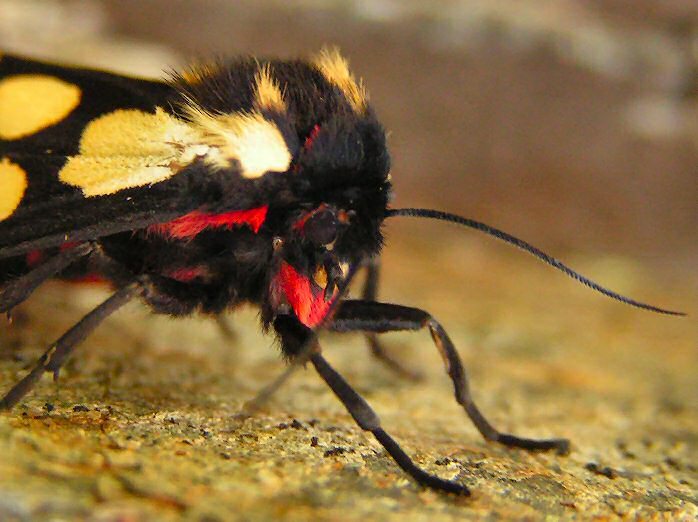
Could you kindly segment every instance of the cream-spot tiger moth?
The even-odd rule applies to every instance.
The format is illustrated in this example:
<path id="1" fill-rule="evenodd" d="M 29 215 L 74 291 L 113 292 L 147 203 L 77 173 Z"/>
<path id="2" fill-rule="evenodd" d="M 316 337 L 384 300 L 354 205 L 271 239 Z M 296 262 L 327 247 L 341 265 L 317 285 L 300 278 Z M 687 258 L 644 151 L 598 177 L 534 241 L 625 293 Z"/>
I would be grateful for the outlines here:
<path id="1" fill-rule="evenodd" d="M 196 65 L 163 81 L 148 81 L 92 70 L 55 65 L 0 54 L 0 311 L 7 312 L 26 299 L 37 286 L 51 278 L 96 275 L 115 286 L 115 293 L 51 345 L 32 371 L 0 399 L 0 409 L 9 409 L 24 397 L 46 371 L 57 375 L 70 352 L 106 317 L 133 298 L 141 298 L 156 312 L 178 316 L 198 312 L 215 314 L 245 301 L 260 307 L 263 326 L 274 330 L 289 361 L 310 361 L 363 430 L 370 431 L 404 471 L 424 487 L 465 495 L 468 487 L 422 471 L 382 428 L 377 414 L 322 357 L 316 334 L 319 329 L 365 332 L 376 356 L 397 369 L 401 366 L 386 356 L 374 336 L 388 331 L 428 329 L 443 357 L 459 403 L 486 439 L 523 449 L 568 451 L 567 439 L 534 440 L 501 433 L 486 420 L 471 398 L 461 359 L 443 327 L 427 311 L 376 301 L 377 260 L 383 241 L 381 225 L 389 217 L 408 216 L 446 220 L 482 231 L 523 249 L 593 289 L 631 305 L 663 313 L 675 313 L 625 298 L 592 282 L 531 245 L 485 224 L 431 209 L 389 209 L 391 183 L 385 133 L 363 88 L 337 50 L 324 50 L 310 60 L 270 60 L 247 57 Z M 362 300 L 345 298 L 345 290 L 359 267 L 369 267 Z"/>

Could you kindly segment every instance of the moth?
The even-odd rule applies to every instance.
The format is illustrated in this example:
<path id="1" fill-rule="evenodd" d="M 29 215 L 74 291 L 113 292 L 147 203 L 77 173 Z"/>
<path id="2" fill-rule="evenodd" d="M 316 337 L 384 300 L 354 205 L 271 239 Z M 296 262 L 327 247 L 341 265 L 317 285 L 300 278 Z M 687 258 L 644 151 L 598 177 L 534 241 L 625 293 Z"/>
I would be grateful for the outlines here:
<path id="1" fill-rule="evenodd" d="M 364 85 L 351 73 L 346 60 L 334 49 L 325 49 L 307 61 L 246 58 L 197 64 L 162 81 L 149 81 L 88 69 L 67 67 L 0 54 L 0 312 L 8 312 L 50 278 L 97 276 L 113 285 L 115 292 L 51 345 L 32 370 L 0 399 L 0 409 L 9 410 L 31 390 L 46 371 L 56 376 L 75 347 L 108 316 L 133 299 L 141 299 L 156 313 L 180 316 L 195 313 L 218 314 L 243 302 L 259 307 L 263 329 L 273 331 L 289 361 L 309 361 L 362 429 L 370 432 L 408 475 L 426 488 L 468 495 L 468 487 L 421 470 L 389 435 L 370 406 L 323 357 L 317 334 L 321 329 L 366 333 L 374 355 L 395 366 L 376 339 L 377 333 L 428 329 L 445 363 L 457 400 L 486 440 L 529 450 L 569 450 L 566 439 L 534 440 L 500 432 L 487 421 L 471 397 L 463 364 L 444 327 L 425 310 L 377 301 L 378 259 L 383 242 L 382 225 L 386 219 L 400 216 L 439 219 L 477 229 L 523 249 L 588 286 L 622 302 L 661 313 L 676 313 L 629 299 L 600 286 L 527 243 L 482 223 L 431 209 L 391 208 L 390 160 L 385 131 L 370 104 Z M 359 268 L 368 270 L 361 299 L 348 298 L 346 290 Z"/>

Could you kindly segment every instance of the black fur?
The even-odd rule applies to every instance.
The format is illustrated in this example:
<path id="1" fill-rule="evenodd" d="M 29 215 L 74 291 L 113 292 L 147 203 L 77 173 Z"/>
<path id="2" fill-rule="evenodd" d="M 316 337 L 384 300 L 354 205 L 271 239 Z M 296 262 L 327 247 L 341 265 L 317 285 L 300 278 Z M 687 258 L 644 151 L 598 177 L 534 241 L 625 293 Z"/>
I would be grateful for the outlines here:
<path id="1" fill-rule="evenodd" d="M 63 122 L 22 140 L 0 141 L 0 155 L 20 164 L 29 174 L 29 188 L 17 212 L 0 223 L 0 281 L 11 279 L 31 269 L 25 254 L 39 250 L 47 255 L 66 242 L 96 240 L 104 261 L 121 266 L 120 277 L 148 276 L 154 288 L 144 297 L 156 312 L 177 315 L 195 312 L 216 313 L 245 301 L 261 306 L 264 325 L 269 326 L 281 308 L 286 312 L 285 297 L 279 294 L 277 275 L 281 263 L 288 263 L 309 280 L 320 266 L 337 277 L 340 263 L 356 263 L 379 252 L 382 243 L 381 224 L 385 215 L 391 183 L 387 180 L 389 162 L 384 131 L 370 108 L 358 114 L 340 91 L 309 62 L 243 59 L 210 67 L 195 82 L 175 73 L 170 83 L 147 82 L 101 72 L 67 68 L 6 57 L 0 63 L 0 76 L 26 72 L 50 74 L 77 84 L 84 91 L 81 105 Z M 235 169 L 215 170 L 197 161 L 168 180 L 147 187 L 127 189 L 112 195 L 84 198 L 78 190 L 59 183 L 55 175 L 70 154 L 75 154 L 82 130 L 91 119 L 118 108 L 135 108 L 153 112 L 157 106 L 186 119 L 184 105 L 192 103 L 213 115 L 253 110 L 255 77 L 265 64 L 282 91 L 287 110 L 263 115 L 277 124 L 294 159 L 287 173 L 270 173 L 255 179 L 246 179 Z M 268 207 L 266 218 L 258 233 L 245 225 L 224 229 L 207 229 L 191 237 L 179 239 L 155 232 L 152 226 L 167 222 L 193 211 L 218 213 L 262 207 Z M 334 218 L 325 220 L 320 231 L 316 222 L 307 237 L 295 224 L 323 205 Z M 102 263 L 83 263 L 66 275 L 81 275 L 80 270 L 100 270 Z M 194 267 L 201 273 L 184 281 L 171 275 Z M 118 286 L 126 283 L 111 272 L 100 274 Z M 337 238 L 331 245 L 317 243 L 317 235 Z M 349 216 L 347 223 L 339 223 L 339 215 Z M 306 140 L 319 128 L 310 145 Z"/>

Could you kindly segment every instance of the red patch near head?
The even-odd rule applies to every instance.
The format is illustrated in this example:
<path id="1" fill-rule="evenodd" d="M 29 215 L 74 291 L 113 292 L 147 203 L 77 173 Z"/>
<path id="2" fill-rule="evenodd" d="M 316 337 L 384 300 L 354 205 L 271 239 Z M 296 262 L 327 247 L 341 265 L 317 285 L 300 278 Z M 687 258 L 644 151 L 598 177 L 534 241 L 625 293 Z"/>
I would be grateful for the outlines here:
<path id="1" fill-rule="evenodd" d="M 298 319 L 305 325 L 312 328 L 318 325 L 325 317 L 332 303 L 333 299 L 325 301 L 325 289 L 318 291 L 314 291 L 311 281 L 305 276 L 299 273 L 289 264 L 282 262 L 276 281 L 280 287 Z"/>
<path id="2" fill-rule="evenodd" d="M 329 206 L 325 203 L 321 203 L 316 209 L 306 213 L 297 221 L 291 226 L 295 230 L 302 230 L 308 220 L 316 214 L 321 211 L 327 208 Z"/>
<path id="3" fill-rule="evenodd" d="M 230 229 L 234 226 L 247 225 L 257 234 L 265 220 L 268 207 L 264 206 L 257 208 L 216 214 L 193 211 L 170 222 L 149 226 L 147 231 L 167 236 L 174 239 L 186 239 L 194 237 L 207 228 L 225 228 Z"/>

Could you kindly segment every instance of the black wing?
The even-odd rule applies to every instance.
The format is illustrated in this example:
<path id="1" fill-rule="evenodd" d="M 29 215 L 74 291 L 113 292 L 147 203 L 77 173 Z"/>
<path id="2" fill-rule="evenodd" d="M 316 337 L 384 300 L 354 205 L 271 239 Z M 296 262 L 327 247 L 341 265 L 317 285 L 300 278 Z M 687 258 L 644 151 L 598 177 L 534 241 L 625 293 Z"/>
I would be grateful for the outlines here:
<path id="1" fill-rule="evenodd" d="M 81 188 L 62 182 L 59 174 L 69 160 L 80 153 L 80 143 L 87 126 L 103 115 L 124 110 L 153 115 L 156 111 L 171 112 L 170 102 L 176 94 L 173 87 L 163 82 L 142 80 L 94 70 L 64 67 L 0 54 L 0 258 L 11 257 L 34 249 L 57 246 L 67 241 L 85 240 L 168 221 L 195 208 L 199 203 L 187 197 L 187 173 L 177 174 L 164 181 L 136 187 L 127 187 L 109 194 L 87 197 Z"/>

